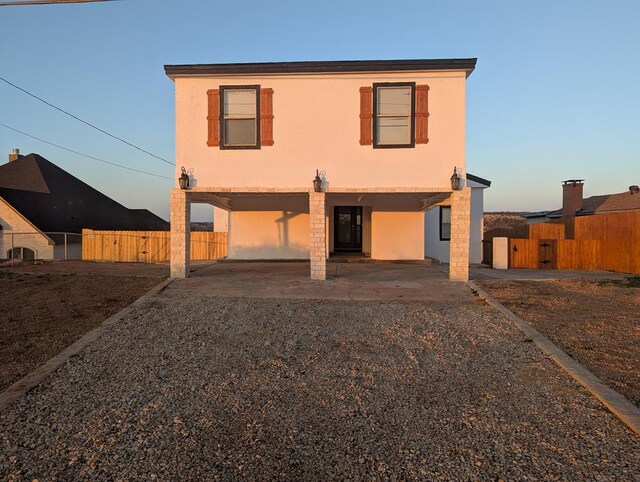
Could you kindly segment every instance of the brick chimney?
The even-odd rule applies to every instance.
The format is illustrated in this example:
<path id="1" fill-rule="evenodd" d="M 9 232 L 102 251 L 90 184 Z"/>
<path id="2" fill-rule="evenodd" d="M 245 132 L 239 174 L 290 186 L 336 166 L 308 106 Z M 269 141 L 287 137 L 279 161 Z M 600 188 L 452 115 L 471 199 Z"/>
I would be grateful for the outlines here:
<path id="1" fill-rule="evenodd" d="M 563 182 L 563 193 L 562 216 L 563 218 L 574 217 L 576 212 L 583 208 L 583 192 L 584 180 L 567 180 Z"/>
<path id="2" fill-rule="evenodd" d="M 23 157 L 20 153 L 19 149 L 17 148 L 13 148 L 12 152 L 10 153 L 8 158 L 9 162 L 11 162 L 17 160 L 22 157 Z"/>

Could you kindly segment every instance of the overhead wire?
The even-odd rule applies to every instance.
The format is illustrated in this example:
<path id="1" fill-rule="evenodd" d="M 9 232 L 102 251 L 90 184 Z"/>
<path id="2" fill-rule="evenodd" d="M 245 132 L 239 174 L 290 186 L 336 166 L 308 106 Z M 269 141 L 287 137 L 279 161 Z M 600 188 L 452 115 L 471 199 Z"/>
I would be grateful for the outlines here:
<path id="1" fill-rule="evenodd" d="M 138 146 L 104 130 L 89 122 L 84 120 L 73 114 L 51 103 L 36 95 L 0 76 L 0 80 L 45 104 L 83 123 L 94 129 L 111 137 L 125 144 L 151 156 L 161 161 L 170 165 L 174 165 L 176 164 L 152 153 Z"/>
<path id="2" fill-rule="evenodd" d="M 4 1 L 0 2 L 0 6 L 11 6 L 34 5 L 64 4 L 85 3 L 103 2 L 112 1 L 119 1 L 117 0 L 25 0 L 21 1 Z"/>
<path id="3" fill-rule="evenodd" d="M 119 164 L 89 155 L 57 144 L 27 133 L 7 125 L 0 122 L 0 126 L 31 138 L 58 148 L 84 157 L 110 165 L 131 171 L 164 179 L 173 180 L 173 178 L 140 170 Z"/>

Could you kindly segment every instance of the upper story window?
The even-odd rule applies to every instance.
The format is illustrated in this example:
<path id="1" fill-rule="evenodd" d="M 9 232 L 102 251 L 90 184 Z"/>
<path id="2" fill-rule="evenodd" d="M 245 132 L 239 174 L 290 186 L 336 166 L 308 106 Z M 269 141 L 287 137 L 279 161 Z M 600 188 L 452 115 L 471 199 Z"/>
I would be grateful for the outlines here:
<path id="1" fill-rule="evenodd" d="M 373 83 L 373 90 L 373 135 L 374 139 L 373 146 L 379 148 L 415 147 L 415 83 Z"/>
<path id="2" fill-rule="evenodd" d="M 360 88 L 360 145 L 364 146 L 371 145 L 375 148 L 410 148 L 420 144 L 427 144 L 429 140 L 428 135 L 429 109 L 428 104 L 429 86 L 425 84 L 418 85 L 414 82 L 378 83 Z"/>
<path id="3" fill-rule="evenodd" d="M 222 101 L 220 105 L 220 116 L 221 138 L 220 147 L 230 149 L 248 149 L 260 147 L 260 124 L 259 120 L 260 106 L 260 86 L 220 86 L 220 94 Z"/>

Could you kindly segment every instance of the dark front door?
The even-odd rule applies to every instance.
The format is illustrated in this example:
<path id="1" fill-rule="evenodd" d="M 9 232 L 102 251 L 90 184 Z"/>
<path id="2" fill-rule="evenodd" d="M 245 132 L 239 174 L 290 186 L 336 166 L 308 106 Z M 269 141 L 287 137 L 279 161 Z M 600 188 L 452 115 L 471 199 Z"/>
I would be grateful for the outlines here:
<path id="1" fill-rule="evenodd" d="M 358 206 L 336 206 L 334 209 L 334 251 L 339 252 L 362 252 L 362 207 Z"/>

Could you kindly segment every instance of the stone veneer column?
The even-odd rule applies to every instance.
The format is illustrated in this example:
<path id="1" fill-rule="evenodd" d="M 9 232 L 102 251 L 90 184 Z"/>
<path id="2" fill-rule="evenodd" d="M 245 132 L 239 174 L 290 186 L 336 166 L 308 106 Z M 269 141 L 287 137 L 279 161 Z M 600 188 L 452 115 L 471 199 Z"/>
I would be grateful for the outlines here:
<path id="1" fill-rule="evenodd" d="M 171 191 L 170 214 L 171 239 L 170 260 L 170 272 L 171 278 L 185 278 L 189 276 L 190 268 L 190 202 L 188 198 L 187 191 L 179 189 L 174 189 Z"/>
<path id="2" fill-rule="evenodd" d="M 471 187 L 464 187 L 464 189 L 452 192 L 451 218 L 450 258 L 449 277 L 450 281 L 468 281 L 469 275 L 470 224 L 471 194 Z"/>
<path id="3" fill-rule="evenodd" d="M 316 280 L 326 280 L 326 243 L 325 192 L 309 192 L 310 226 L 310 251 L 311 279 Z"/>

